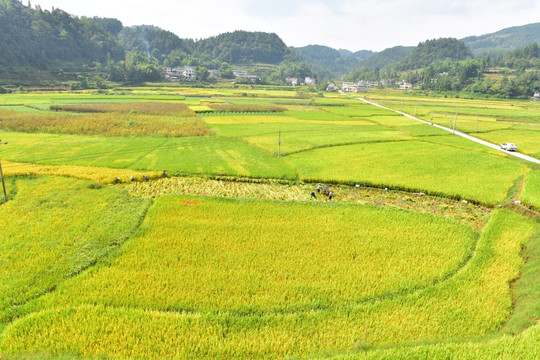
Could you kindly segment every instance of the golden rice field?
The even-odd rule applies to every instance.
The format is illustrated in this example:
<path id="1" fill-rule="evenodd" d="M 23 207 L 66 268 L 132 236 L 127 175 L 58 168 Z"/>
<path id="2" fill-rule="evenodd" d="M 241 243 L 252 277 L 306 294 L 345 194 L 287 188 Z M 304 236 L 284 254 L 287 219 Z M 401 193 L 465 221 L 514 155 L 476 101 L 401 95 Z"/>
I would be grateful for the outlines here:
<path id="1" fill-rule="evenodd" d="M 43 359 L 533 359 L 540 357 L 540 284 L 539 167 L 338 93 L 317 93 L 306 88 L 243 86 L 213 86 L 202 89 L 157 85 L 124 89 L 122 94 L 10 94 L 0 97 L 0 156 L 9 202 L 0 202 L 0 360 Z M 403 103 L 404 111 L 447 126 L 459 107 L 458 129 L 474 134 L 493 142 L 514 134 L 521 152 L 537 155 L 537 105 L 514 102 L 408 97 L 401 93 L 375 91 L 366 95 L 394 109 Z M 321 191 L 332 189 L 332 200 Z"/>
<path id="2" fill-rule="evenodd" d="M 5 176 L 11 177 L 18 176 L 31 176 L 50 175 L 63 176 L 89 180 L 104 184 L 111 184 L 119 182 L 124 183 L 131 182 L 133 177 L 134 181 L 140 182 L 145 180 L 144 175 L 151 179 L 162 177 L 162 173 L 154 172 L 145 172 L 129 170 L 124 170 L 105 168 L 67 165 L 39 165 L 24 163 L 14 163 L 6 161 L 2 163 L 3 172 Z"/>
<path id="3" fill-rule="evenodd" d="M 0 237 L 2 241 L 0 245 L 0 281 L 2 288 L 0 295 L 0 312 L 23 304 L 29 300 L 54 290 L 61 282 L 83 271 L 121 245 L 138 225 L 148 206 L 148 202 L 128 195 L 116 189 L 91 182 L 57 177 L 41 177 L 37 178 L 21 178 L 13 184 L 17 193 L 14 199 L 0 207 Z"/>
<path id="4" fill-rule="evenodd" d="M 51 105 L 49 110 L 56 111 L 60 111 L 80 113 L 138 113 L 150 115 L 173 115 L 185 117 L 192 117 L 196 116 L 195 112 L 190 109 L 185 103 L 157 102 L 134 102 L 132 103 L 100 103 L 88 104 L 66 105 Z"/>
<path id="5" fill-rule="evenodd" d="M 22 113 L 10 110 L 0 109 L 0 129 L 17 132 L 34 133 L 71 134 L 116 136 L 150 136 L 173 137 L 204 136 L 211 135 L 211 131 L 203 121 L 190 115 L 186 116 L 151 115 L 134 113 L 95 112 L 88 115 L 81 115 L 54 113 L 49 112 L 41 113 Z"/>
<path id="6" fill-rule="evenodd" d="M 20 313 L 30 312 L 7 326 L 0 342 L 0 350 L 14 354 L 41 351 L 52 354 L 72 353 L 86 356 L 97 355 L 123 359 L 132 357 L 159 358 L 165 357 L 278 358 L 288 355 L 314 355 L 328 351 L 349 352 L 365 345 L 395 345 L 418 341 L 439 341 L 450 338 L 466 339 L 492 332 L 504 322 L 513 307 L 509 284 L 519 275 L 521 245 L 538 229 L 536 222 L 507 211 L 497 210 L 480 236 L 471 229 L 445 219 L 405 211 L 345 205 L 287 204 L 170 196 L 163 196 L 155 203 L 136 237 L 125 245 L 118 257 L 64 283 L 55 292 L 29 303 Z M 335 223 L 343 224 L 343 231 L 335 231 Z"/>
<path id="7" fill-rule="evenodd" d="M 139 181 L 121 185 L 133 195 L 148 198 L 157 198 L 163 195 L 175 194 L 240 199 L 312 202 L 329 202 L 328 198 L 322 192 L 316 192 L 317 184 L 292 184 L 288 182 L 270 181 L 254 181 L 249 179 L 223 178 L 212 179 L 196 177 L 168 177 L 149 182 Z M 484 227 L 491 209 L 489 208 L 444 198 L 394 191 L 390 192 L 376 188 L 336 185 L 329 186 L 335 197 L 332 201 L 341 203 L 392 207 L 443 216 L 473 227 L 476 231 Z M 315 198 L 311 198 L 311 192 L 315 192 Z"/>

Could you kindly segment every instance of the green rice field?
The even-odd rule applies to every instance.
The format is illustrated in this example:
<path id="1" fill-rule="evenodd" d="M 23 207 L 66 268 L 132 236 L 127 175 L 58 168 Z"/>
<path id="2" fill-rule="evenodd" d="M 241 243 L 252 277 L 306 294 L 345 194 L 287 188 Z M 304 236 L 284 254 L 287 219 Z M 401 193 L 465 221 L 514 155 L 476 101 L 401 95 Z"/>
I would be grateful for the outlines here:
<path id="1" fill-rule="evenodd" d="M 0 152 L 8 199 L 0 207 L 0 359 L 411 359 L 537 359 L 540 355 L 540 285 L 540 167 L 340 93 L 319 93 L 307 88 L 249 86 L 182 87 L 169 84 L 155 84 L 103 92 L 0 94 Z M 515 141 L 520 152 L 539 158 L 539 105 L 531 102 L 436 98 L 378 90 L 364 95 L 379 103 L 448 127 L 455 120 L 457 129 L 494 143 Z"/>

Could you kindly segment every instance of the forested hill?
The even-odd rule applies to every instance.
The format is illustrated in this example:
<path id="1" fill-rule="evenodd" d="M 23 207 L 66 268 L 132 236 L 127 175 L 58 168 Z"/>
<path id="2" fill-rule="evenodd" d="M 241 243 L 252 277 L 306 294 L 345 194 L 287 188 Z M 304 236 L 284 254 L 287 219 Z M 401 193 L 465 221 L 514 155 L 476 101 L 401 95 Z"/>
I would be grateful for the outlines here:
<path id="1" fill-rule="evenodd" d="M 31 66 L 38 68 L 45 68 L 55 62 L 106 62 L 108 58 L 114 60 L 124 59 L 124 49 L 111 33 L 93 19 L 74 17 L 62 10 L 44 11 L 38 7 L 34 9 L 25 6 L 15 0 L 0 0 L 0 65 L 4 68 L 14 65 Z"/>
<path id="2" fill-rule="evenodd" d="M 518 49 L 535 42 L 540 44 L 540 22 L 526 25 L 507 28 L 496 32 L 479 36 L 473 36 L 462 39 L 471 49 L 476 54 L 484 52 L 489 52 L 487 53 L 510 51 Z"/>
<path id="3" fill-rule="evenodd" d="M 194 58 L 199 62 L 207 62 L 239 64 L 261 63 L 280 64 L 289 53 L 287 46 L 276 34 L 271 33 L 238 31 L 223 34 L 196 42 L 189 39 L 183 39 L 172 33 L 154 26 L 145 26 L 123 27 L 122 23 L 115 19 L 89 18 L 78 18 L 59 9 L 43 10 L 38 6 L 33 8 L 25 6 L 16 0 L 0 0 L 0 65 L 6 66 L 13 64 L 45 68 L 57 62 L 105 63 L 109 60 L 117 61 L 125 59 L 125 52 L 143 52 L 162 63 L 167 59 L 169 63 L 178 65 L 186 58 Z"/>
<path id="4" fill-rule="evenodd" d="M 280 37 L 274 33 L 236 31 L 234 32 L 221 34 L 217 36 L 201 40 L 197 44 L 195 55 L 207 61 L 227 62 L 234 64 L 259 63 L 276 64 L 281 63 L 289 52 L 287 47 Z"/>
<path id="5" fill-rule="evenodd" d="M 454 60 L 463 60 L 468 58 L 472 58 L 472 52 L 464 42 L 451 38 L 440 38 L 419 43 L 409 54 L 398 63 L 398 69 L 403 70 L 418 69 L 430 66 L 434 62 L 447 59 Z"/>
<path id="6" fill-rule="evenodd" d="M 44 10 L 39 7 L 26 6 L 18 0 L 0 0 L 0 80 L 5 80 L 5 84 L 26 83 L 40 83 L 37 75 L 46 80 L 80 81 L 79 88 L 87 86 L 85 78 L 91 69 L 91 76 L 98 75 L 105 80 L 134 83 L 159 80 L 162 66 L 173 67 L 187 65 L 196 67 L 205 80 L 205 69 L 217 69 L 225 65 L 238 65 L 265 64 L 276 65 L 277 75 L 272 77 L 273 81 L 284 82 L 286 76 L 300 77 L 314 76 L 308 66 L 295 55 L 275 33 L 236 31 L 201 40 L 183 39 L 171 32 L 149 25 L 125 27 L 118 19 L 77 17 L 58 9 Z"/>
<path id="7" fill-rule="evenodd" d="M 397 63 L 410 54 L 414 47 L 395 46 L 397 47 L 388 48 L 382 51 L 374 54 L 365 60 L 363 61 L 362 65 L 368 68 L 374 69 L 377 68 L 382 68 L 385 66 L 395 64 Z"/>
<path id="8" fill-rule="evenodd" d="M 176 34 L 159 28 L 154 26 L 146 25 L 140 25 L 142 26 L 122 27 L 117 36 L 120 42 L 126 51 L 144 52 L 149 57 L 160 59 L 168 56 L 172 53 L 183 55 L 192 54 L 196 43 L 192 40 L 187 40 L 179 38 Z"/>
<path id="9" fill-rule="evenodd" d="M 331 77 L 349 72 L 360 65 L 361 60 L 353 52 L 342 50 L 339 51 L 329 47 L 318 45 L 308 45 L 308 46 L 297 48 L 290 48 L 303 60 L 319 73 L 327 77 Z M 366 54 L 361 53 L 362 56 Z"/>

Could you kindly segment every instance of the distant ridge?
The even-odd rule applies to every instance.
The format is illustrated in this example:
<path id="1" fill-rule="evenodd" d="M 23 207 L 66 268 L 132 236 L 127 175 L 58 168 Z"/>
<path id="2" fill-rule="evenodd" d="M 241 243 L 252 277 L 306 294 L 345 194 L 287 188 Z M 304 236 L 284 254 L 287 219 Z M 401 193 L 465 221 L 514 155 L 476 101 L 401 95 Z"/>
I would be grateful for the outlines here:
<path id="1" fill-rule="evenodd" d="M 540 43 L 540 22 L 526 25 L 511 27 L 492 33 L 479 36 L 472 36 L 462 39 L 471 49 L 474 54 L 477 54 L 485 52 L 492 52 L 500 53 L 506 51 L 512 51 L 535 42 Z"/>

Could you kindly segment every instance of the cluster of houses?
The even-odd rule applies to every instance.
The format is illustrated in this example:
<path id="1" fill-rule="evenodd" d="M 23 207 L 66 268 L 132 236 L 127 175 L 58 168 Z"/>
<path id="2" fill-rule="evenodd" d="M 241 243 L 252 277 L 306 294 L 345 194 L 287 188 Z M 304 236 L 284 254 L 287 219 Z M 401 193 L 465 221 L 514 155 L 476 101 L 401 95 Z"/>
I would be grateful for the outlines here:
<path id="1" fill-rule="evenodd" d="M 164 74 L 165 80 L 176 81 L 195 81 L 197 77 L 196 76 L 196 69 L 191 66 L 180 66 L 175 68 L 167 67 L 163 67 Z"/>
<path id="2" fill-rule="evenodd" d="M 296 77 L 287 77 L 286 79 L 286 83 L 289 85 L 293 86 L 304 85 L 311 86 L 316 85 L 316 80 L 313 78 L 309 77 L 305 77 L 304 82 L 300 83 L 299 84 L 299 79 Z"/>
<path id="3" fill-rule="evenodd" d="M 177 67 L 163 67 L 164 75 L 165 79 L 171 81 L 197 81 L 196 69 L 191 66 L 179 66 Z M 247 71 L 241 70 L 234 70 L 233 73 L 235 78 L 244 78 L 252 82 L 256 82 L 260 78 L 257 76 L 248 74 Z M 212 69 L 208 71 L 210 77 L 218 78 L 220 74 L 219 70 Z"/>
<path id="4" fill-rule="evenodd" d="M 243 78 L 248 80 L 251 82 L 255 82 L 261 79 L 257 76 L 248 74 L 247 71 L 241 70 L 233 70 L 234 77 L 237 78 Z"/>
<path id="5" fill-rule="evenodd" d="M 342 82 L 342 89 L 344 92 L 357 93 L 363 93 L 367 92 L 367 89 L 372 88 L 379 87 L 377 86 L 390 87 L 395 86 L 402 90 L 409 90 L 413 89 L 413 85 L 410 83 L 404 80 L 396 83 L 391 80 L 387 79 L 383 79 L 380 81 L 371 81 L 349 82 Z"/>

